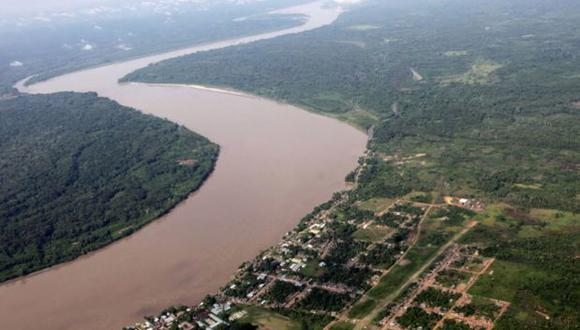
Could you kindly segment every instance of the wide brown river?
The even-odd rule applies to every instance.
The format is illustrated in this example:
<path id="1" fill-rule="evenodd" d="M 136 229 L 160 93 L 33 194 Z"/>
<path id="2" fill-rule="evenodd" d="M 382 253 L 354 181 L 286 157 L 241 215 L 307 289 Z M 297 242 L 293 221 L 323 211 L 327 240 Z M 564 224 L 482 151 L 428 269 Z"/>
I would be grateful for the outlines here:
<path id="1" fill-rule="evenodd" d="M 301 32 L 331 23 L 340 13 L 339 9 L 323 8 L 320 2 L 285 10 L 309 15 L 310 19 L 302 26 L 281 31 L 198 46 L 187 49 L 73 73 L 22 89 L 34 93 L 48 93 L 62 91 L 95 91 L 120 103 L 181 124 L 221 145 L 221 154 L 214 173 L 201 188 L 167 215 L 155 221 L 130 237 L 76 260 L 5 284 L 0 287 L 0 329 L 119 329 L 173 304 L 195 304 L 206 294 L 213 292 L 226 283 L 242 261 L 251 259 L 260 251 L 275 243 L 316 205 L 329 199 L 333 192 L 344 189 L 344 176 L 356 166 L 357 159 L 364 151 L 367 138 L 364 134 L 343 123 L 290 106 L 255 97 L 182 86 L 155 86 L 140 84 L 118 85 L 117 79 L 150 63 L 185 54 Z"/>

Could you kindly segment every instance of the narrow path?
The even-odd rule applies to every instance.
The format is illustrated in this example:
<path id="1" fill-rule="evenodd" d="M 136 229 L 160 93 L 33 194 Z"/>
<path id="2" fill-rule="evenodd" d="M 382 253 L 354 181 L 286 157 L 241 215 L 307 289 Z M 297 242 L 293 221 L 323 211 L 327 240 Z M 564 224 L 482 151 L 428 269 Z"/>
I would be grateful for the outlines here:
<path id="1" fill-rule="evenodd" d="M 418 278 L 439 256 L 477 224 L 475 221 L 471 221 L 462 231 L 458 233 L 439 249 L 435 255 L 426 262 L 412 275 L 399 288 L 384 299 L 381 302 L 372 312 L 359 322 L 355 328 L 356 330 L 369 329 L 372 321 L 379 313 L 383 309 L 395 299 L 407 286 Z"/>
<path id="2" fill-rule="evenodd" d="M 432 329 L 435 330 L 441 327 L 446 319 L 450 319 L 450 315 L 452 315 L 456 306 L 462 301 L 462 297 L 464 300 L 470 288 L 476 283 L 480 276 L 487 272 L 495 260 L 495 258 L 493 258 L 487 262 L 483 268 L 478 272 L 475 273 L 469 280 L 466 286 L 459 293 L 462 295 L 461 298 L 456 300 L 453 304 Z M 492 321 L 491 326 L 486 329 L 490 329 L 494 326 Z"/>
<path id="3" fill-rule="evenodd" d="M 398 260 L 387 270 L 383 274 L 381 278 L 385 276 L 405 258 L 407 254 L 415 245 L 419 240 L 421 230 L 421 226 L 424 221 L 427 217 L 431 210 L 434 205 L 429 205 L 423 216 L 419 222 L 417 226 L 417 233 L 412 244 Z M 323 330 L 330 330 L 334 324 L 338 322 L 347 321 L 351 321 L 347 314 L 350 312 L 350 308 L 342 313 L 336 320 L 328 324 Z M 377 306 L 368 316 L 356 322 L 355 329 L 362 329 L 359 325 L 363 323 L 367 324 L 371 322 L 374 317 L 373 315 L 368 321 L 367 319 L 370 315 L 374 313 L 376 315 L 382 309 Z M 384 214 L 395 205 L 399 203 L 403 199 L 397 199 L 393 204 L 378 214 L 380 215 Z M 356 303 L 363 301 L 370 298 L 368 292 L 358 300 L 352 305 L 356 305 Z M 371 288 L 369 291 L 373 289 Z"/>

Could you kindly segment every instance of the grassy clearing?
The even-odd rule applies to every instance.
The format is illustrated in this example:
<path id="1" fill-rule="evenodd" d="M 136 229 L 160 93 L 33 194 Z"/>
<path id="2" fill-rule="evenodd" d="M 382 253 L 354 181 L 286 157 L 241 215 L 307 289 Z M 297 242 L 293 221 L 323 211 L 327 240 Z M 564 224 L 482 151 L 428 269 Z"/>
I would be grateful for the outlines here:
<path id="1" fill-rule="evenodd" d="M 331 330 L 351 330 L 354 328 L 354 324 L 349 322 L 343 321 L 339 322 L 338 322 L 333 325 L 332 324 Z"/>
<path id="2" fill-rule="evenodd" d="M 347 122 L 355 127 L 366 131 L 367 129 L 380 120 L 380 118 L 375 114 L 366 110 L 357 107 L 354 109 L 345 113 L 334 116 L 340 120 Z"/>
<path id="3" fill-rule="evenodd" d="M 522 189 L 529 189 L 538 190 L 542 188 L 542 185 L 540 184 L 523 184 L 517 183 L 513 185 L 514 187 Z"/>
<path id="4" fill-rule="evenodd" d="M 498 299 L 506 301 L 513 302 L 519 285 L 524 277 L 539 277 L 544 278 L 548 275 L 542 271 L 533 268 L 529 266 L 517 263 L 501 261 L 495 261 L 488 272 L 482 275 L 474 285 L 470 288 L 469 293 L 474 295 Z"/>
<path id="5" fill-rule="evenodd" d="M 489 272 L 481 276 L 474 286 L 469 291 L 470 294 L 477 296 L 503 300 L 510 302 L 513 304 L 509 312 L 502 318 L 504 324 L 516 324 L 519 326 L 527 325 L 533 328 L 546 321 L 537 311 L 551 315 L 553 302 L 544 299 L 540 296 L 528 291 L 524 283 L 550 283 L 558 280 L 557 276 L 536 267 L 524 264 L 504 261 L 496 261 L 492 266 Z M 505 326 L 511 329 L 511 325 Z"/>
<path id="6" fill-rule="evenodd" d="M 333 319 L 329 316 L 315 315 L 299 311 L 291 310 L 280 310 L 278 313 L 258 306 L 245 306 L 242 308 L 249 313 L 239 321 L 242 323 L 250 323 L 257 326 L 261 330 L 302 330 L 306 329 L 313 330 L 321 330 Z"/>
<path id="7" fill-rule="evenodd" d="M 479 278 L 468 293 L 478 296 L 503 300 L 512 303 L 508 311 L 498 322 L 496 328 L 501 329 L 528 328 L 568 328 L 577 323 L 580 294 L 578 287 L 578 270 L 576 258 L 579 238 L 578 216 L 572 213 L 545 209 L 533 209 L 529 212 L 514 209 L 507 205 L 493 205 L 479 216 L 486 218 L 463 241 L 486 246 L 481 252 L 487 256 L 495 256 L 496 260 L 489 270 Z"/>
<path id="8" fill-rule="evenodd" d="M 481 85 L 488 84 L 492 82 L 492 74 L 504 65 L 488 60 L 480 60 L 471 66 L 470 70 L 462 74 L 446 77 L 441 80 L 441 83 L 446 84 L 457 83 L 469 85 Z"/>
<path id="9" fill-rule="evenodd" d="M 391 228 L 383 226 L 377 226 L 371 225 L 366 228 L 357 230 L 353 235 L 356 240 L 372 242 L 378 242 L 383 240 L 393 231 Z"/>
<path id="10" fill-rule="evenodd" d="M 320 277 L 325 274 L 325 269 L 319 266 L 319 262 L 315 260 L 313 261 L 309 261 L 306 265 L 302 271 L 303 275 L 310 278 L 316 278 Z"/>
<path id="11" fill-rule="evenodd" d="M 427 203 L 432 203 L 434 199 L 433 194 L 434 193 L 428 192 L 422 192 L 414 191 L 404 196 L 403 199 L 416 202 Z"/>
<path id="12" fill-rule="evenodd" d="M 396 200 L 397 199 L 385 198 L 371 198 L 371 199 L 364 201 L 360 203 L 359 208 L 375 212 L 380 212 L 386 209 L 392 205 Z"/>
<path id="13" fill-rule="evenodd" d="M 495 320 L 499 314 L 501 307 L 499 306 L 493 301 L 489 299 L 477 296 L 474 296 L 469 303 L 455 308 L 455 311 L 463 314 L 468 317 L 476 315 L 486 317 L 491 320 Z"/>
<path id="14" fill-rule="evenodd" d="M 253 306 L 249 306 L 244 309 L 249 313 L 240 321 L 251 323 L 259 327 L 259 329 L 293 330 L 297 330 L 300 329 L 300 325 L 298 322 L 294 321 L 289 318 L 259 307 Z"/>
<path id="15" fill-rule="evenodd" d="M 353 106 L 351 102 L 346 99 L 343 95 L 337 92 L 322 92 L 307 99 L 303 99 L 302 102 L 310 109 L 319 109 L 319 110 L 329 114 L 340 114 L 345 113 L 352 110 Z"/>
<path id="16" fill-rule="evenodd" d="M 534 218 L 544 221 L 548 223 L 547 229 L 559 230 L 566 226 L 580 225 L 580 214 L 575 214 L 571 212 L 567 212 L 558 210 L 544 209 L 530 209 L 530 215 Z"/>
<path id="17" fill-rule="evenodd" d="M 373 299 L 367 299 L 364 301 L 360 302 L 353 306 L 351 310 L 349 312 L 348 317 L 354 319 L 360 319 L 366 316 L 376 307 L 377 303 L 377 301 Z"/>
<path id="18" fill-rule="evenodd" d="M 427 260 L 435 254 L 436 250 L 435 248 L 413 248 L 405 258 L 407 262 L 398 264 L 384 277 L 380 280 L 379 284 L 369 291 L 368 295 L 376 299 L 384 299 L 391 293 L 395 291 L 409 279 L 411 275 L 417 271 Z"/>

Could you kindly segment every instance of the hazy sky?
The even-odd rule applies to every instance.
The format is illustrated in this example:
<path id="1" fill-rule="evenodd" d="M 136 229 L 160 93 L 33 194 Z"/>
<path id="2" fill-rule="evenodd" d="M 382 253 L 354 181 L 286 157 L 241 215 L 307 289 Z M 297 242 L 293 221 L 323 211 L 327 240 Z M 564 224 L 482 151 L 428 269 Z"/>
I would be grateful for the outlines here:
<path id="1" fill-rule="evenodd" d="M 151 8 L 153 4 L 174 5 L 189 3 L 198 3 L 211 2 L 216 0 L 0 0 L 0 17 L 6 19 L 26 17 L 33 17 L 36 15 L 48 15 L 57 13 L 67 15 L 83 11 L 86 13 L 92 9 L 95 13 L 102 12 L 98 9 L 125 8 L 133 7 L 138 8 Z"/>
<path id="2" fill-rule="evenodd" d="M 224 2 L 215 0 L 0 0 L 0 16 L 21 16 L 28 15 L 32 13 L 45 12 L 45 13 L 71 11 L 86 9 L 103 6 L 104 7 L 115 7 L 136 5 L 146 7 L 153 4 L 176 5 L 190 3 L 207 3 L 211 4 L 215 2 Z M 234 3 L 265 1 L 263 0 L 225 0 Z"/>
<path id="3" fill-rule="evenodd" d="M 58 10 L 68 10 L 110 3 L 116 0 L 0 0 L 0 11 L 4 14 L 9 13 L 14 14 L 25 13 L 33 11 Z"/>
<path id="4" fill-rule="evenodd" d="M 32 8 L 37 8 L 48 9 L 52 8 L 59 7 L 59 9 L 63 7 L 80 7 L 88 5 L 93 5 L 101 3 L 109 2 L 112 0 L 2 0 L 0 3 L 0 9 L 5 9 L 24 10 Z"/>
<path id="5" fill-rule="evenodd" d="M 250 2 L 268 1 L 266 0 L 166 0 L 0 0 L 0 23 L 10 21 L 14 19 L 29 18 L 48 21 L 47 15 L 57 15 L 72 17 L 79 13 L 93 11 L 93 14 L 118 8 L 153 8 L 157 5 L 166 6 L 176 6 L 194 3 L 202 3 L 211 4 L 228 1 L 236 4 Z M 351 4 L 360 2 L 363 0 L 332 0 L 340 4 Z"/>

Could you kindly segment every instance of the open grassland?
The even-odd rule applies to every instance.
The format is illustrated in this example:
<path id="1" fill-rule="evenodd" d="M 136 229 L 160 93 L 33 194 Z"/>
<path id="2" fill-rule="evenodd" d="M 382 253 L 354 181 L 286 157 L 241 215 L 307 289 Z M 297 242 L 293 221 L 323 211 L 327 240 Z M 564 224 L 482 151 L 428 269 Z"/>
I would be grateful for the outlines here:
<path id="1" fill-rule="evenodd" d="M 319 330 L 323 329 L 330 320 L 330 318 L 325 316 L 317 316 L 289 310 L 282 309 L 278 311 L 274 311 L 266 308 L 255 306 L 244 306 L 241 310 L 245 310 L 248 314 L 241 319 L 236 323 L 249 323 L 258 326 L 258 329 L 265 330 L 301 330 L 305 329 Z"/>
<path id="2" fill-rule="evenodd" d="M 258 326 L 258 329 L 264 329 L 262 330 L 270 329 L 291 330 L 300 329 L 298 322 L 294 321 L 289 318 L 275 313 L 266 309 L 262 309 L 257 307 L 249 307 L 245 309 L 248 313 L 246 317 L 241 320 L 245 322 L 251 323 Z"/>
<path id="3" fill-rule="evenodd" d="M 383 241 L 389 234 L 393 232 L 393 230 L 387 227 L 383 226 L 377 226 L 371 225 L 366 228 L 360 229 L 356 231 L 353 235 L 355 239 L 363 241 L 376 242 Z"/>
<path id="4" fill-rule="evenodd" d="M 360 302 L 352 307 L 348 314 L 348 317 L 352 319 L 358 319 L 367 315 L 377 306 L 377 302 L 375 299 L 369 298 L 365 300 L 361 302 Z"/>
<path id="5" fill-rule="evenodd" d="M 479 60 L 471 66 L 470 70 L 460 75 L 447 77 L 441 79 L 441 83 L 445 84 L 458 83 L 474 85 L 475 84 L 488 84 L 492 82 L 492 74 L 503 66 L 503 65 L 487 60 Z"/>
<path id="6" fill-rule="evenodd" d="M 350 322 L 346 322 L 342 321 L 344 322 L 338 322 L 332 325 L 331 330 L 351 330 L 354 328 L 354 324 Z"/>
<path id="7" fill-rule="evenodd" d="M 397 199 L 385 198 L 370 198 L 370 199 L 360 202 L 359 207 L 360 208 L 364 210 L 367 210 L 375 212 L 379 212 L 383 211 L 392 205 L 396 200 Z"/>
<path id="8" fill-rule="evenodd" d="M 485 247 L 484 255 L 492 255 L 498 258 L 486 274 L 482 275 L 469 292 L 473 295 L 509 301 L 511 305 L 507 313 L 498 321 L 497 329 L 507 329 L 515 327 L 540 328 L 567 328 L 577 323 L 580 293 L 578 286 L 579 275 L 577 262 L 578 246 L 580 239 L 580 215 L 560 211 L 535 209 L 528 212 L 524 210 L 517 210 L 508 205 L 494 205 L 480 215 L 482 222 L 463 241 L 480 244 Z"/>

